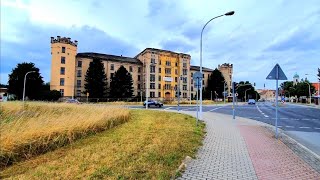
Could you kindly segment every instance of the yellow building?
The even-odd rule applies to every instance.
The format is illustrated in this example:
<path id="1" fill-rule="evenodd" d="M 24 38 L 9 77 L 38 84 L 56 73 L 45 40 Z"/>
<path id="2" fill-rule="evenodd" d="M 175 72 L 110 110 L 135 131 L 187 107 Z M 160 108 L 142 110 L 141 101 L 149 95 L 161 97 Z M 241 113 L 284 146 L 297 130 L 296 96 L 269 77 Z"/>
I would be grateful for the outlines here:
<path id="1" fill-rule="evenodd" d="M 193 77 L 192 79 L 194 73 L 200 71 L 200 66 L 191 66 L 190 69 L 191 74 L 190 75 L 191 79 L 191 83 L 192 85 L 190 90 L 191 92 L 191 99 L 194 99 L 196 96 L 197 92 L 197 88 L 194 87 L 194 82 Z M 204 67 L 202 68 L 203 72 L 203 90 L 207 85 L 207 83 L 210 76 L 213 71 L 212 69 L 206 68 Z"/>
<path id="2" fill-rule="evenodd" d="M 221 65 L 218 65 L 218 69 L 222 74 L 224 78 L 227 83 L 226 82 L 227 86 L 228 96 L 232 96 L 231 92 L 232 84 L 232 80 L 233 68 L 233 64 L 225 63 Z"/>
<path id="3" fill-rule="evenodd" d="M 147 48 L 140 53 L 135 57 L 142 62 L 143 66 L 143 70 L 142 74 L 144 83 L 143 87 L 149 87 L 149 92 L 148 96 L 152 98 L 164 98 L 169 99 L 175 97 L 175 91 L 178 87 L 179 81 L 180 79 L 180 90 L 182 98 L 186 98 L 190 97 L 190 93 L 189 89 L 190 85 L 190 62 L 191 56 L 187 54 L 180 53 L 164 50 L 152 48 Z"/>
<path id="4" fill-rule="evenodd" d="M 175 98 L 176 90 L 180 84 L 181 98 L 194 98 L 196 94 L 196 90 L 193 86 L 192 76 L 194 72 L 199 71 L 199 67 L 195 66 L 190 66 L 191 56 L 187 54 L 152 48 L 147 48 L 134 57 L 135 58 L 89 52 L 85 53 L 77 53 L 78 41 L 71 41 L 71 38 L 57 36 L 57 38 L 51 37 L 51 53 L 52 57 L 51 64 L 51 74 L 50 89 L 60 91 L 63 97 L 76 97 L 87 96 L 81 92 L 84 92 L 85 76 L 90 63 L 95 58 L 100 59 L 104 65 L 107 78 L 107 88 L 109 88 L 111 78 L 120 66 L 124 66 L 132 75 L 134 92 L 133 96 L 146 96 L 146 87 L 148 87 L 148 97 L 162 100 Z M 203 67 L 204 77 L 204 87 L 206 85 L 208 78 L 213 70 Z"/>

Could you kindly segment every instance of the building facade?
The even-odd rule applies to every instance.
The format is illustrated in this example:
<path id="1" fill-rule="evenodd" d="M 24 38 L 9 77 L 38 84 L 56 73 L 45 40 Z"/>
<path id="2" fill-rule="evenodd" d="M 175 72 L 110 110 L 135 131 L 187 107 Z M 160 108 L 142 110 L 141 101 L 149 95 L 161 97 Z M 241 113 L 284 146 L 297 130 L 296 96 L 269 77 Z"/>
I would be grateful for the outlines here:
<path id="1" fill-rule="evenodd" d="M 134 57 L 127 57 L 96 53 L 91 52 L 85 53 L 77 53 L 78 41 L 71 41 L 71 38 L 57 36 L 57 38 L 51 37 L 51 53 L 52 57 L 51 62 L 51 73 L 50 90 L 59 90 L 63 97 L 76 97 L 87 96 L 84 93 L 85 76 L 91 62 L 96 58 L 100 59 L 104 66 L 107 79 L 107 88 L 109 88 L 111 79 L 120 66 L 124 66 L 132 75 L 134 92 L 133 96 L 147 96 L 151 98 L 170 99 L 176 97 L 176 91 L 180 86 L 181 98 L 194 98 L 196 95 L 196 90 L 193 86 L 194 83 L 192 77 L 193 73 L 201 69 L 197 66 L 190 66 L 191 56 L 187 54 L 152 48 L 147 48 Z M 204 77 L 203 82 L 204 88 L 213 69 L 203 67 Z M 230 79 L 224 78 L 231 84 L 232 75 Z M 224 67 L 221 66 L 222 72 L 226 71 Z M 231 66 L 231 73 L 232 71 L 232 64 Z M 227 71 L 229 74 L 230 70 Z"/>
<path id="2" fill-rule="evenodd" d="M 232 86 L 232 80 L 233 68 L 233 64 L 225 63 L 221 65 L 218 65 L 218 69 L 222 74 L 225 80 L 227 86 L 226 86 L 227 88 L 228 96 L 232 96 L 231 90 Z"/>

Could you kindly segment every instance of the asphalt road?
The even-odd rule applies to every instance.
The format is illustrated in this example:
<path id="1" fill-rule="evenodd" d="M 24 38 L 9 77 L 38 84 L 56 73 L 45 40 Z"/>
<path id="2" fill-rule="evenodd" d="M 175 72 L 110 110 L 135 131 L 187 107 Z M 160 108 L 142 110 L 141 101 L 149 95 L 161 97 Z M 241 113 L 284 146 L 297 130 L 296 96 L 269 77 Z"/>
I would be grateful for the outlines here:
<path id="1" fill-rule="evenodd" d="M 285 104 L 280 106 L 278 110 L 278 127 L 285 131 L 287 134 L 320 156 L 320 109 L 311 107 L 296 105 L 289 104 Z M 255 105 L 247 105 L 247 104 L 235 106 L 235 112 L 236 116 L 243 117 L 260 121 L 273 125 L 275 125 L 275 107 L 272 103 L 268 102 L 262 102 Z M 203 106 L 203 111 L 206 112 L 208 111 L 232 115 L 232 106 L 230 105 L 223 106 L 215 105 L 213 106 Z M 196 106 L 181 106 L 180 109 L 182 111 L 196 111 Z M 178 106 L 164 106 L 162 109 L 176 110 Z M 132 108 L 144 108 L 141 106 L 132 106 Z"/>

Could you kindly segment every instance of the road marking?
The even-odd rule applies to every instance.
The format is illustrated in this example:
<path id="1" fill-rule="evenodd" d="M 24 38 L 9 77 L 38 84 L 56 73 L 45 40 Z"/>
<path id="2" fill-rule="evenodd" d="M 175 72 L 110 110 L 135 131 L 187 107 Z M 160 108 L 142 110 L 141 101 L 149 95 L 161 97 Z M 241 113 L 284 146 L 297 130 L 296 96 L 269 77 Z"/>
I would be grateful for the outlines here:
<path id="1" fill-rule="evenodd" d="M 311 127 L 300 127 L 298 128 L 305 129 L 309 129 Z"/>
<path id="2" fill-rule="evenodd" d="M 312 120 L 310 119 L 302 118 L 304 119 L 300 119 L 303 120 Z"/>
<path id="3" fill-rule="evenodd" d="M 294 128 L 294 126 L 285 126 L 288 128 Z"/>
<path id="4" fill-rule="evenodd" d="M 168 110 L 172 108 L 173 107 L 167 107 L 169 108 L 165 108 L 165 110 Z"/>
<path id="5" fill-rule="evenodd" d="M 316 129 L 320 129 L 320 128 L 313 128 Z"/>
<path id="6" fill-rule="evenodd" d="M 264 117 L 268 118 L 269 116 L 262 112 L 258 105 L 256 105 L 257 109 Z"/>
<path id="7" fill-rule="evenodd" d="M 289 119 L 287 118 L 279 118 L 282 119 Z"/>
<path id="8" fill-rule="evenodd" d="M 221 108 L 224 108 L 222 107 L 218 107 L 216 108 L 215 108 L 211 110 L 208 111 L 211 112 Z"/>
<path id="9" fill-rule="evenodd" d="M 195 109 L 197 107 L 190 107 L 192 108 L 181 109 L 181 111 L 189 110 L 190 109 Z"/>

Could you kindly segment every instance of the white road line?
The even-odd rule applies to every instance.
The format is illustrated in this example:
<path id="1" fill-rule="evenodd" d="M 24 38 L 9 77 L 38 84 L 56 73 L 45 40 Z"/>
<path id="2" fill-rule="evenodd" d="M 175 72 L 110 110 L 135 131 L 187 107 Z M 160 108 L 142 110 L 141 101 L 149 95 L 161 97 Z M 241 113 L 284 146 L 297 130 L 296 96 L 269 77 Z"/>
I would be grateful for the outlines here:
<path id="1" fill-rule="evenodd" d="M 305 129 L 309 129 L 311 127 L 300 127 L 298 128 Z"/>
<path id="2" fill-rule="evenodd" d="M 183 111 L 191 109 L 195 109 L 197 107 L 192 107 L 190 108 L 183 109 L 180 111 Z"/>
<path id="3" fill-rule="evenodd" d="M 320 128 L 315 127 L 314 129 L 320 129 Z"/>
<path id="4" fill-rule="evenodd" d="M 221 108 L 224 108 L 222 107 L 219 107 L 215 108 L 208 111 L 211 112 Z"/>
<path id="5" fill-rule="evenodd" d="M 304 119 L 300 119 L 303 120 L 312 120 L 310 119 L 302 118 Z"/>
<path id="6" fill-rule="evenodd" d="M 285 126 L 288 128 L 294 128 L 294 126 Z"/>
<path id="7" fill-rule="evenodd" d="M 314 120 L 320 120 L 318 119 L 311 119 Z"/>
<path id="8" fill-rule="evenodd" d="M 287 118 L 279 118 L 282 119 L 289 119 Z"/>
<path id="9" fill-rule="evenodd" d="M 169 108 L 165 108 L 165 110 L 168 110 L 172 108 L 173 107 L 167 107 Z"/>
<path id="10" fill-rule="evenodd" d="M 268 116 L 260 110 L 259 106 L 257 105 L 256 104 L 257 109 L 264 117 L 268 118 L 270 116 Z"/>

